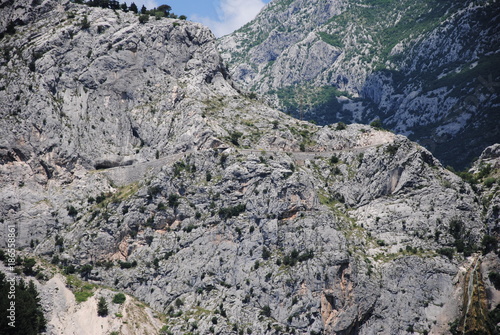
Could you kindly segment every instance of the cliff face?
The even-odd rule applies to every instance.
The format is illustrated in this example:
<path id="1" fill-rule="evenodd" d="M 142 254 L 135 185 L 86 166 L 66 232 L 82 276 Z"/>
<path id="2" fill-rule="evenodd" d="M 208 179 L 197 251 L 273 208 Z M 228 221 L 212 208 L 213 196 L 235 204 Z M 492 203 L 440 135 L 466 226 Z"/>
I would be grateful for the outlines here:
<path id="1" fill-rule="evenodd" d="M 55 2 L 45 2 L 34 23 L 27 17 L 27 26 L 16 26 L 16 34 L 4 36 L 3 43 L 5 51 L 2 66 L 2 99 L 5 103 L 2 125 L 13 138 L 3 138 L 5 148 L 9 144 L 26 161 L 35 157 L 43 161 L 48 153 L 60 159 L 60 164 L 80 164 L 86 167 L 113 166 L 147 159 L 154 156 L 154 152 L 143 150 L 143 146 L 159 148 L 161 155 L 165 149 L 173 152 L 202 144 L 177 141 L 176 146 L 168 145 L 170 138 L 177 138 L 189 130 L 203 132 L 204 124 L 200 117 L 189 117 L 178 112 L 185 95 L 211 96 L 214 86 L 220 84 L 231 90 L 224 80 L 219 56 L 214 49 L 213 35 L 203 26 L 174 20 L 153 22 L 143 25 L 130 13 L 116 12 L 110 16 L 109 11 Z M 30 120 L 19 127 L 15 120 Z M 8 128 L 16 125 L 15 132 Z M 25 138 L 22 143 L 17 138 Z"/>
<path id="2" fill-rule="evenodd" d="M 485 147 L 498 141 L 498 84 L 500 77 L 498 72 L 499 4 L 493 1 L 466 2 L 460 1 L 432 2 L 402 1 L 286 1 L 272 1 L 265 7 L 255 20 L 219 41 L 219 48 L 235 80 L 243 87 L 269 96 L 281 109 L 308 120 L 312 119 L 322 124 L 340 121 L 369 123 L 379 117 L 385 126 L 398 133 L 406 135 L 424 145 L 446 164 L 462 168 L 480 154 Z M 314 98 L 303 97 L 303 91 Z"/>
<path id="3" fill-rule="evenodd" d="M 2 239 L 9 223 L 18 226 L 17 245 L 27 253 L 49 260 L 67 272 L 73 265 L 79 273 L 84 265 L 92 265 L 85 275 L 92 283 L 128 292 L 164 315 L 161 319 L 173 334 L 188 332 L 231 334 L 252 331 L 256 334 L 301 334 L 400 333 L 411 330 L 441 334 L 449 330 L 448 323 L 460 319 L 467 271 L 476 268 L 481 242 L 487 231 L 484 222 L 495 218 L 483 213 L 478 191 L 442 166 L 430 152 L 405 137 L 358 124 L 318 126 L 292 118 L 237 92 L 228 80 L 211 32 L 196 23 L 166 19 L 140 24 L 134 14 L 87 7 L 66 2 L 4 4 L 1 25 L 4 29 L 0 84 L 2 142 L 0 146 L 0 207 Z M 496 269 L 495 257 L 491 256 L 487 269 Z M 497 292 L 491 282 L 485 281 L 486 289 Z M 48 277 L 53 270 L 47 266 L 42 270 Z M 116 320 L 106 325 L 116 327 Z"/>
<path id="4" fill-rule="evenodd" d="M 197 108 L 186 107 L 195 103 L 192 99 L 184 99 L 185 95 L 196 96 L 200 102 L 211 96 L 216 86 L 219 94 L 236 94 L 224 79 L 219 56 L 215 50 L 213 36 L 209 30 L 199 25 L 173 20 L 151 22 L 142 26 L 133 14 L 73 5 L 69 3 L 46 1 L 40 5 L 18 2 L 2 11 L 17 22 L 13 35 L 6 32 L 2 41 L 3 49 L 1 89 L 2 109 L 1 126 L 4 131 L 0 147 L 3 166 L 7 170 L 4 178 L 16 181 L 17 166 L 22 166 L 21 171 L 32 177 L 35 185 L 46 188 L 65 180 L 72 182 L 77 171 L 127 165 L 190 148 L 210 147 L 212 132 Z M 20 206 L 33 213 L 29 215 L 31 221 L 51 221 L 44 198 L 31 199 L 23 205 L 23 198 L 6 191 L 1 194 L 9 200 L 2 201 L 4 212 Z M 20 192 L 35 197 L 28 184 Z M 9 24 L 2 20 L 3 27 Z"/>

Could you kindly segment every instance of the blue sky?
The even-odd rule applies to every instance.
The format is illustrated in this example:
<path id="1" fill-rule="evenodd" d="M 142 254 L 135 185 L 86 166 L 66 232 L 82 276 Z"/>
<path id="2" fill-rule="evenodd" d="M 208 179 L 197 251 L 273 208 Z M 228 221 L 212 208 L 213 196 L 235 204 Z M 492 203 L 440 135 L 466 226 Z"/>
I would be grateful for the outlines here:
<path id="1" fill-rule="evenodd" d="M 254 18 L 265 4 L 271 0 L 133 0 L 140 9 L 143 4 L 149 9 L 156 7 L 162 4 L 167 4 L 171 6 L 174 13 L 180 15 L 182 14 L 187 16 L 189 20 L 203 23 L 209 27 L 214 33 L 218 37 L 228 34 L 242 26 Z M 131 4 L 130 0 L 126 3 Z"/>

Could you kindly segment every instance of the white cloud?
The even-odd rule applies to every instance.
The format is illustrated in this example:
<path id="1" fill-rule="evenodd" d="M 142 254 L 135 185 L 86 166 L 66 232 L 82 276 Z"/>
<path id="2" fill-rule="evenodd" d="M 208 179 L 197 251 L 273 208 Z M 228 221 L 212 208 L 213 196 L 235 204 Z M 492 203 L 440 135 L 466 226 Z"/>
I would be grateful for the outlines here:
<path id="1" fill-rule="evenodd" d="M 189 19 L 200 22 L 208 26 L 218 38 L 219 37 L 228 34 L 239 28 L 256 17 L 256 16 L 265 4 L 262 0 L 218 0 L 219 2 L 216 9 L 218 15 L 218 19 L 214 20 L 210 18 L 195 15 Z"/>

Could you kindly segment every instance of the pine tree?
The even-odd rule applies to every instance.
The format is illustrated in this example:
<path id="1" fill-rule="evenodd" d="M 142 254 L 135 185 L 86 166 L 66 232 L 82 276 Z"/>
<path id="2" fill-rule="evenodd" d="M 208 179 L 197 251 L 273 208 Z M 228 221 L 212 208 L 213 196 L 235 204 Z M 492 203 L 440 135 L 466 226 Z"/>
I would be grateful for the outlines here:
<path id="1" fill-rule="evenodd" d="M 146 14 L 147 12 L 147 8 L 143 5 L 141 8 L 141 14 Z"/>
<path id="2" fill-rule="evenodd" d="M 33 281 L 31 281 L 27 284 L 21 279 L 15 286 L 15 311 L 16 315 L 14 333 L 28 335 L 35 335 L 43 331 L 46 326 L 46 320 L 43 314 L 43 310 L 41 306 L 39 294 Z M 6 314 L 11 302 L 8 297 L 8 293 L 10 289 L 10 284 L 5 280 L 6 276 L 0 272 L 0 308 L 1 312 L 0 323 L 0 334 L 11 334 L 13 329 L 8 324 L 9 320 Z"/>
<path id="3" fill-rule="evenodd" d="M 130 11 L 137 14 L 138 13 L 138 9 L 137 5 L 133 2 L 132 2 L 129 8 Z"/>
<path id="4" fill-rule="evenodd" d="M 80 269 L 80 276 L 85 279 L 88 279 L 93 269 L 93 266 L 89 264 L 84 264 Z"/>
<path id="5" fill-rule="evenodd" d="M 100 298 L 98 302 L 98 316 L 104 317 L 108 315 L 108 308 L 107 303 L 104 297 L 100 297 Z"/>
<path id="6" fill-rule="evenodd" d="M 115 10 L 120 9 L 120 5 L 119 1 L 115 0 L 110 0 L 109 3 L 109 8 Z"/>
<path id="7" fill-rule="evenodd" d="M 163 16 L 168 17 L 168 14 L 169 16 L 171 10 L 172 10 L 171 6 L 164 4 L 162 5 L 161 5 L 156 9 L 159 11 L 161 11 Z"/>

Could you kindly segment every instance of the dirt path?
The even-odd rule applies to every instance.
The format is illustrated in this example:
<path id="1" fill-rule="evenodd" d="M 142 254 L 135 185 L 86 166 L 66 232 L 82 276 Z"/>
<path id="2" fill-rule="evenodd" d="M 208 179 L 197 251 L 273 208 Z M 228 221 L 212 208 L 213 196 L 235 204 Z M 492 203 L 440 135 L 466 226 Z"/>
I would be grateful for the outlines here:
<path id="1" fill-rule="evenodd" d="M 174 154 L 151 161 L 136 163 L 132 165 L 122 166 L 96 171 L 96 173 L 102 174 L 109 178 L 115 186 L 124 186 L 143 179 L 148 174 L 152 174 L 159 171 L 164 166 L 172 165 L 180 159 L 196 153 L 208 152 L 210 150 L 193 150 Z M 296 162 L 300 162 L 317 157 L 327 157 L 344 152 L 350 152 L 361 153 L 371 148 L 379 146 L 380 144 L 368 145 L 360 147 L 355 147 L 341 150 L 327 151 L 319 151 L 315 152 L 311 151 L 301 152 L 303 151 L 269 150 L 244 149 L 234 148 L 239 153 L 260 155 L 264 153 L 282 154 L 283 153 L 291 155 Z M 231 147 L 226 148 L 230 149 Z"/>

